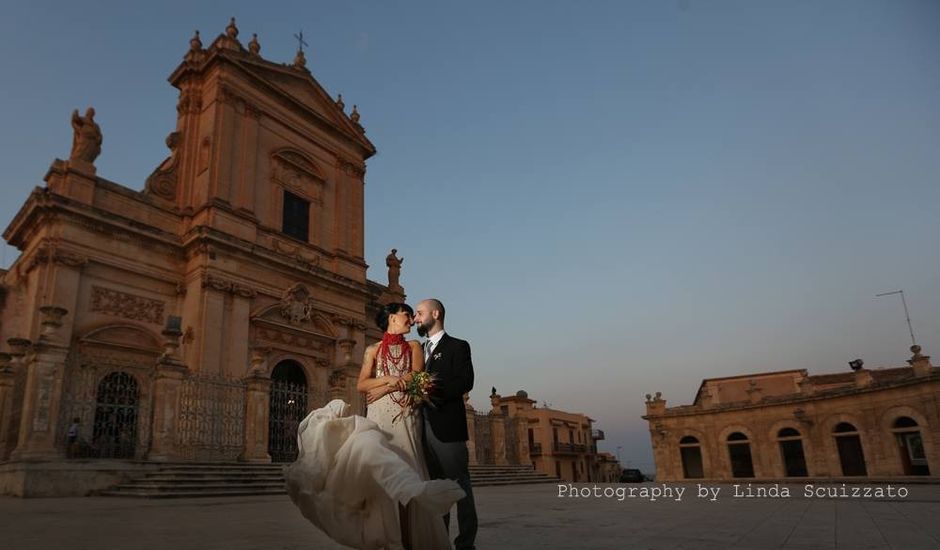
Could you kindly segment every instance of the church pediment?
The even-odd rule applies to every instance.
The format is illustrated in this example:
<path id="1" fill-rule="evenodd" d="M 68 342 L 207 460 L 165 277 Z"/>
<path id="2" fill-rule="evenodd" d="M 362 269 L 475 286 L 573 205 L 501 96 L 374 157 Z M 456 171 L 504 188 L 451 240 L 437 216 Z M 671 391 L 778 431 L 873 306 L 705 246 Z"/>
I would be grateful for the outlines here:
<path id="1" fill-rule="evenodd" d="M 282 327 L 305 333 L 320 335 L 333 339 L 337 337 L 337 332 L 332 322 L 322 313 L 317 311 L 315 299 L 307 286 L 301 283 L 297 283 L 284 291 L 280 301 L 266 306 L 252 316 L 252 323 L 273 328 Z"/>
<path id="2" fill-rule="evenodd" d="M 314 309 L 314 303 L 305 285 L 299 284 L 286 291 L 281 302 L 267 305 L 251 317 L 251 338 L 253 345 L 283 349 L 299 354 L 312 355 L 328 359 L 332 356 L 336 335 L 335 329 L 329 319 Z"/>
<path id="3" fill-rule="evenodd" d="M 361 145 L 372 155 L 375 150 L 373 144 L 364 136 L 362 130 L 351 121 L 344 111 L 341 103 L 337 104 L 309 73 L 275 65 L 262 60 L 258 61 L 247 59 L 236 61 L 242 69 L 279 93 L 313 112 L 336 129 Z"/>

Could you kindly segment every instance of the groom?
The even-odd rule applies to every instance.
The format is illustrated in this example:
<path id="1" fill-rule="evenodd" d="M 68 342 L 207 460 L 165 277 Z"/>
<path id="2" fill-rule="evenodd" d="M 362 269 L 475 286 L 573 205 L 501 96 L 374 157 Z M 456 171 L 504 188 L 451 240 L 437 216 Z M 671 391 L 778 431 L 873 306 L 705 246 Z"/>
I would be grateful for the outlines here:
<path id="1" fill-rule="evenodd" d="M 475 548 L 477 520 L 469 473 L 469 458 L 467 446 L 468 434 L 466 412 L 463 396 L 472 389 L 474 378 L 469 342 L 452 337 L 444 332 L 445 309 L 442 303 L 435 299 L 426 299 L 417 305 L 415 319 L 418 335 L 427 337 L 424 347 L 425 370 L 436 376 L 435 387 L 432 391 L 433 407 L 424 407 L 425 451 L 429 473 L 433 479 L 455 479 L 467 495 L 457 503 L 457 510 L 459 534 L 455 540 L 456 550 L 471 550 Z M 449 527 L 449 513 L 443 520 Z"/>

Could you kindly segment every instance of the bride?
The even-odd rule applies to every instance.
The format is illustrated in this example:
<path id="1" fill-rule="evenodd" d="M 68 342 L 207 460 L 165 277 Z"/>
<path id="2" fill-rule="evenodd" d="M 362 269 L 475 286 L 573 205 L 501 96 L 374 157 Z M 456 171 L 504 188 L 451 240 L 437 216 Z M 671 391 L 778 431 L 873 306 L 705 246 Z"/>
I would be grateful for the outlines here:
<path id="1" fill-rule="evenodd" d="M 424 370 L 423 354 L 420 343 L 404 339 L 413 324 L 413 310 L 403 302 L 384 305 L 376 317 L 376 323 L 384 332 L 382 340 L 366 349 L 357 389 L 367 394 L 367 417 L 348 416 L 348 404 L 336 399 L 325 407 L 311 412 L 298 428 L 298 459 L 285 470 L 288 492 L 305 517 L 338 542 L 360 549 L 437 550 L 452 548 L 442 516 L 465 494 L 453 480 L 429 480 L 421 444 L 423 423 L 418 412 L 402 414 L 404 394 L 401 390 L 414 372 Z"/>

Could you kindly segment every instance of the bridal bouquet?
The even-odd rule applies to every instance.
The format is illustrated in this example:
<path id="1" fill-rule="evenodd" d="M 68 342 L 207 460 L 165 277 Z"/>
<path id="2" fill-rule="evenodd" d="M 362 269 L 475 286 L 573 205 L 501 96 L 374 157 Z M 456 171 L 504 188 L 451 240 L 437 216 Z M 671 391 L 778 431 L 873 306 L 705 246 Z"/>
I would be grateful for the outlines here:
<path id="1" fill-rule="evenodd" d="M 415 411 L 423 404 L 434 406 L 431 400 L 431 394 L 435 386 L 436 377 L 432 374 L 425 371 L 412 373 L 411 379 L 407 381 L 405 388 L 401 391 L 403 395 L 401 400 L 397 402 L 402 406 L 402 412 L 394 418 L 396 420 L 405 415 L 411 414 Z"/>

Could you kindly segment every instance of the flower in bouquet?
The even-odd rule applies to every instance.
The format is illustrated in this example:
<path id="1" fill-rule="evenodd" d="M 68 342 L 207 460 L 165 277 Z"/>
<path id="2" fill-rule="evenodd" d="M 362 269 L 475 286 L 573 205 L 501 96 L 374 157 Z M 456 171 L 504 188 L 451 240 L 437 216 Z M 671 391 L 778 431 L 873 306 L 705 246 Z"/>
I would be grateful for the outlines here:
<path id="1" fill-rule="evenodd" d="M 406 381 L 405 387 L 401 390 L 402 396 L 401 400 L 396 400 L 402 408 L 402 412 L 394 418 L 396 420 L 405 415 L 411 414 L 424 404 L 435 407 L 431 399 L 431 395 L 435 387 L 436 376 L 425 371 L 420 372 L 412 373 L 410 379 Z"/>

